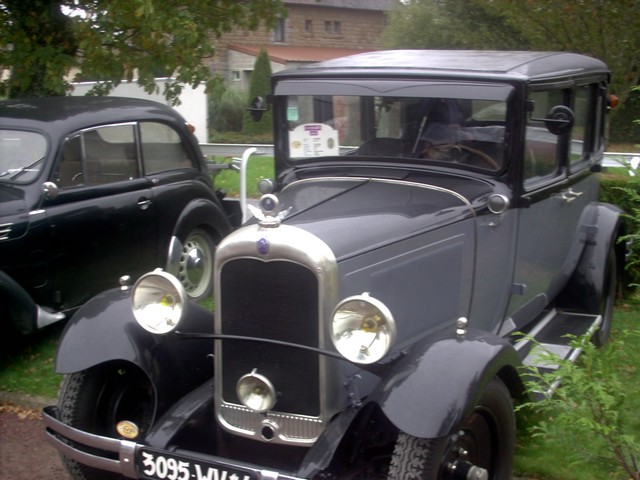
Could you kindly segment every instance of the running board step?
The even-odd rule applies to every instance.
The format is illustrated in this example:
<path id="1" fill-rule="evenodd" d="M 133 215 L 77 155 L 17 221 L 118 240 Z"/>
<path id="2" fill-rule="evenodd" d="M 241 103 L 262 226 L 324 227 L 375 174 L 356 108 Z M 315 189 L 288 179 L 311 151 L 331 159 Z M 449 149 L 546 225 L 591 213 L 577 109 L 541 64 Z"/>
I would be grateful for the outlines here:
<path id="1" fill-rule="evenodd" d="M 571 346 L 572 338 L 567 338 L 568 335 L 577 338 L 585 336 L 590 339 L 600 326 L 602 322 L 602 316 L 557 311 L 553 310 L 546 314 L 530 331 L 525 333 L 527 337 L 516 341 L 514 346 L 525 366 L 534 367 L 541 373 L 553 372 L 558 369 L 557 358 L 575 362 L 582 352 L 582 348 Z M 560 384 L 559 378 L 545 394 L 550 395 Z"/>

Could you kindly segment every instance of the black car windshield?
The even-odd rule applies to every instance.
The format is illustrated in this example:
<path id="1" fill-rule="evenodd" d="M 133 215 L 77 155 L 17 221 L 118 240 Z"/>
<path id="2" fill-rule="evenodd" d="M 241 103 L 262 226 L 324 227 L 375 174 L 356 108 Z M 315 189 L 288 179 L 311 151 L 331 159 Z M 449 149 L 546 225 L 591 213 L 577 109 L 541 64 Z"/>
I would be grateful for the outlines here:
<path id="1" fill-rule="evenodd" d="M 43 135 L 35 132 L 16 130 L 0 129 L 0 182 L 23 183 L 27 183 L 32 181 L 38 176 L 44 165 L 44 159 L 47 148 L 47 140 Z"/>
<path id="2" fill-rule="evenodd" d="M 324 89 L 333 92 L 329 95 L 307 94 L 289 95 L 284 99 L 288 141 L 288 159 L 297 162 L 313 158 L 342 156 L 363 157 L 409 158 L 434 164 L 497 171 L 503 167 L 507 122 L 507 101 L 512 88 L 504 85 L 473 89 L 468 86 L 457 85 L 446 87 L 440 84 L 431 87 L 397 88 L 380 95 L 381 85 L 374 89 L 353 87 L 340 96 L 333 93 L 343 85 L 334 85 L 328 89 L 325 83 Z M 358 90 L 367 90 L 366 95 L 358 94 Z M 316 91 L 321 91 L 320 82 Z"/>

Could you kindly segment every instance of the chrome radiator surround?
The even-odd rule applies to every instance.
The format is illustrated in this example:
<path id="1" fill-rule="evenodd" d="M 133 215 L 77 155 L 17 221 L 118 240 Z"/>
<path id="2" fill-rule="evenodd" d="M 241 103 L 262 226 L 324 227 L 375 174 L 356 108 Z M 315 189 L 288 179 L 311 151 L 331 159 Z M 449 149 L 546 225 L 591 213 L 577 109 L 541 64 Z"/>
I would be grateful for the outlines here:
<path id="1" fill-rule="evenodd" d="M 228 325 L 235 319 L 223 318 L 225 307 L 221 282 L 225 265 L 236 260 L 247 260 L 263 262 L 269 270 L 269 262 L 288 262 L 308 270 L 317 285 L 318 312 L 314 312 L 315 318 L 301 318 L 308 328 L 317 328 L 316 344 L 299 345 L 302 350 L 308 347 L 322 350 L 333 349 L 328 330 L 329 318 L 338 300 L 338 284 L 337 263 L 332 251 L 322 240 L 302 229 L 287 225 L 268 227 L 252 225 L 238 230 L 224 239 L 217 249 L 214 270 L 214 285 L 216 309 L 215 320 L 215 333 L 227 336 L 224 325 Z M 221 427 L 231 433 L 266 442 L 295 445 L 312 445 L 324 429 L 327 421 L 344 406 L 344 396 L 340 380 L 338 360 L 325 355 L 317 354 L 318 377 L 318 412 L 290 411 L 297 409 L 288 407 L 286 411 L 279 411 L 277 403 L 273 410 L 262 413 L 256 412 L 223 396 L 225 382 L 224 375 L 232 370 L 225 369 L 223 352 L 226 344 L 235 340 L 215 340 L 215 404 L 216 418 Z M 269 358 L 257 358 L 255 367 L 264 374 L 261 363 L 268 365 Z M 291 406 L 296 400 L 289 392 L 289 397 L 280 403 Z M 251 345 L 260 345 L 260 333 L 256 333 Z M 237 381 L 235 372 L 226 382 L 228 392 L 230 383 Z M 291 363 L 280 368 L 293 369 L 298 367 L 293 359 Z M 253 295 L 248 287 L 246 302 L 251 302 Z M 265 338 L 267 343 L 278 338 Z M 254 336 L 253 332 L 249 330 L 245 335 Z M 269 305 L 264 305 L 265 311 L 269 309 Z"/>

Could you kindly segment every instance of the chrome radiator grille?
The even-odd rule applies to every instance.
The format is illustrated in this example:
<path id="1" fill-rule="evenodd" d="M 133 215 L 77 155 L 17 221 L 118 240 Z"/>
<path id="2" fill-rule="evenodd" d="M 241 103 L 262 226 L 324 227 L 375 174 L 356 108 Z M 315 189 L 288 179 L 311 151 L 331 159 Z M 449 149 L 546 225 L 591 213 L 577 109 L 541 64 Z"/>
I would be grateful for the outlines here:
<path id="1" fill-rule="evenodd" d="M 221 271 L 220 318 L 221 334 L 251 337 L 314 347 L 319 347 L 318 330 L 318 281 L 313 272 L 306 267 L 290 261 L 265 261 L 249 258 L 238 258 L 226 263 Z M 278 399 L 273 412 L 313 417 L 320 415 L 320 372 L 319 357 L 316 353 L 297 348 L 268 343 L 237 340 L 225 340 L 216 355 L 221 355 L 222 371 L 215 374 L 222 375 L 222 399 L 225 403 L 240 405 L 236 392 L 236 384 L 239 378 L 255 369 L 270 380 L 278 393 Z"/>

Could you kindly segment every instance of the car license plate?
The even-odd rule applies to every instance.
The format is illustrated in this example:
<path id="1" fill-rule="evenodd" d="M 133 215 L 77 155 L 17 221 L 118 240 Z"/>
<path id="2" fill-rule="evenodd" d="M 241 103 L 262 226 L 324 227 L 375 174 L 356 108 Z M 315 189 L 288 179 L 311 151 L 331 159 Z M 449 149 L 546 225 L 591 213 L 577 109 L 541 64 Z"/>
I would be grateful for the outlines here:
<path id="1" fill-rule="evenodd" d="M 236 467 L 230 467 L 225 465 L 202 461 L 145 448 L 139 450 L 137 460 L 139 472 L 143 474 L 145 479 L 160 480 L 256 480 L 253 472 Z"/>

